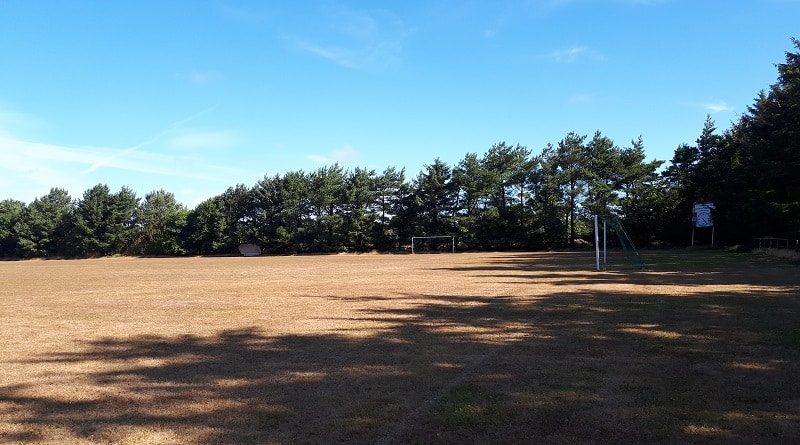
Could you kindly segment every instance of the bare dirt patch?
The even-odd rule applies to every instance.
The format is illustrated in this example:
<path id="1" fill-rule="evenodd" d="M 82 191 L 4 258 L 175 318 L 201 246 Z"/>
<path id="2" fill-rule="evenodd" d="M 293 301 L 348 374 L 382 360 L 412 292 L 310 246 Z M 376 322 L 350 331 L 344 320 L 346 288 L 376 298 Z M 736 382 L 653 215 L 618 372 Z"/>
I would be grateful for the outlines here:
<path id="1" fill-rule="evenodd" d="M 649 272 L 595 271 L 588 253 L 530 253 L 430 255 L 347 255 L 238 258 L 119 259 L 0 262 L 0 443 L 160 443 L 529 443 L 692 442 L 787 443 L 800 441 L 800 272 L 796 266 L 715 251 L 648 253 Z"/>

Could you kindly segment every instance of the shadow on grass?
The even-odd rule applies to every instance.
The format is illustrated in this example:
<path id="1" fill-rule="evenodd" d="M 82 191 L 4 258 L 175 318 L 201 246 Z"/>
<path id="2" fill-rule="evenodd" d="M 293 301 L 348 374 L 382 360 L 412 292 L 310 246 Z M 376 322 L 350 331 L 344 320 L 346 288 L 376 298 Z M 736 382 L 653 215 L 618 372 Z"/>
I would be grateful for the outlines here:
<path id="1" fill-rule="evenodd" d="M 443 266 L 436 269 L 465 273 L 478 277 L 495 278 L 499 276 L 521 280 L 557 279 L 559 285 L 572 285 L 589 282 L 602 283 L 623 283 L 673 285 L 700 285 L 707 284 L 781 286 L 785 285 L 800 286 L 800 268 L 793 264 L 743 253 L 734 253 L 721 250 L 654 250 L 640 252 L 649 269 L 641 271 L 637 266 L 622 262 L 611 264 L 603 271 L 595 271 L 594 251 L 537 252 L 499 255 L 485 264 L 453 267 Z"/>
<path id="2" fill-rule="evenodd" d="M 535 298 L 427 295 L 417 307 L 387 309 L 365 303 L 359 320 L 388 326 L 377 335 L 267 335 L 257 327 L 219 332 L 213 336 L 105 338 L 86 343 L 80 351 L 42 356 L 36 363 L 79 375 L 59 385 L 74 387 L 74 394 L 42 391 L 39 384 L 0 388 L 1 414 L 20 428 L 0 433 L 0 442 L 54 441 L 53 436 L 99 443 L 519 443 L 703 443 L 717 440 L 729 443 L 790 443 L 800 441 L 800 325 L 800 305 L 796 288 L 786 287 L 768 297 L 751 292 L 703 294 L 679 298 L 664 295 L 560 293 Z M 519 261 L 493 265 L 513 274 L 530 266 L 522 255 Z M 621 283 L 629 278 L 611 275 Z"/>

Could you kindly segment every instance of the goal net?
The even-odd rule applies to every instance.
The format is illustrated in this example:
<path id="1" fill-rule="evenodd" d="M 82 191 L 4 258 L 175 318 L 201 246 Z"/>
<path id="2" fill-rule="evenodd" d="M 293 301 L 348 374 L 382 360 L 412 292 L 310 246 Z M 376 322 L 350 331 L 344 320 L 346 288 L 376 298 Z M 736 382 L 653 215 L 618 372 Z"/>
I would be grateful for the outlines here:
<path id="1" fill-rule="evenodd" d="M 596 271 L 606 270 L 610 268 L 623 269 L 633 269 L 646 270 L 647 266 L 620 219 L 612 215 L 595 215 L 594 219 L 595 233 Z"/>
<path id="2" fill-rule="evenodd" d="M 438 235 L 434 236 L 413 236 L 411 242 L 411 250 L 412 254 L 419 253 L 428 253 L 455 252 L 455 236 L 445 235 Z"/>

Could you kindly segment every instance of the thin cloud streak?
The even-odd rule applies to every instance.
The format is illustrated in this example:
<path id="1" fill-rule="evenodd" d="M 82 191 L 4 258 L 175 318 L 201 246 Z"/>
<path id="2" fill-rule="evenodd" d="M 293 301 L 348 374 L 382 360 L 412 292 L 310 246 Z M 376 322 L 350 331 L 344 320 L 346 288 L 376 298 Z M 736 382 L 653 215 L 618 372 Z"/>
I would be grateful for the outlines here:
<path id="1" fill-rule="evenodd" d="M 734 107 L 729 106 L 725 101 L 721 101 L 714 103 L 707 103 L 703 105 L 704 108 L 714 113 L 724 112 L 729 111 L 733 111 Z"/>
<path id="2" fill-rule="evenodd" d="M 196 179 L 217 179 L 216 175 L 201 172 L 208 170 L 208 166 L 204 167 L 201 159 L 184 156 L 174 156 L 145 152 L 135 152 L 128 149 L 121 152 L 128 157 L 123 161 L 120 151 L 106 148 L 77 148 L 15 139 L 6 135 L 0 135 L 0 153 L 5 161 L 2 170 L 6 170 L 8 175 L 19 175 L 30 178 L 42 176 L 41 171 L 51 171 L 62 170 L 67 165 L 79 165 L 101 166 L 140 173 L 153 174 Z M 227 170 L 223 167 L 213 166 L 214 169 Z M 82 174 L 91 173 L 86 169 Z M 185 168 L 188 166 L 195 166 L 195 168 Z M 53 178 L 47 178 L 48 183 Z M 226 169 L 232 171 L 236 169 Z"/>
<path id="3" fill-rule="evenodd" d="M 576 60 L 579 55 L 586 52 L 587 48 L 583 46 L 575 47 L 564 50 L 560 50 L 554 51 L 551 55 L 556 61 L 561 62 L 571 62 Z"/>
<path id="4" fill-rule="evenodd" d="M 186 118 L 175 122 L 162 131 L 150 138 L 138 144 L 115 153 L 109 157 L 95 162 L 86 170 L 82 172 L 84 174 L 93 172 L 100 168 L 107 166 L 113 163 L 117 166 L 119 165 L 115 161 L 137 151 L 143 147 L 150 145 L 165 137 L 166 136 L 176 129 L 196 119 L 212 110 L 214 108 L 209 108 Z"/>
<path id="5" fill-rule="evenodd" d="M 0 160 L 0 190 L 15 190 L 12 198 L 32 200 L 45 194 L 53 187 L 64 188 L 74 194 L 79 193 L 98 183 L 132 185 L 139 189 L 167 187 L 172 183 L 184 184 L 198 182 L 205 184 L 227 184 L 229 178 L 236 178 L 253 174 L 244 168 L 213 161 L 205 156 L 202 151 L 225 150 L 234 146 L 240 138 L 237 133 L 218 131 L 186 131 L 182 128 L 215 108 L 211 107 L 172 123 L 151 137 L 133 146 L 123 149 L 101 146 L 68 145 L 38 141 L 37 137 L 19 136 L 18 132 L 47 125 L 33 116 L 11 110 L 0 110 Z M 164 149 L 179 150 L 171 153 Z"/>
<path id="6" fill-rule="evenodd" d="M 559 63 L 572 63 L 584 58 L 589 58 L 595 61 L 604 61 L 606 56 L 585 46 L 576 46 L 570 48 L 554 51 L 549 54 L 549 57 Z"/>
<path id="7" fill-rule="evenodd" d="M 357 68 L 358 53 L 349 49 L 338 47 L 326 47 L 318 46 L 303 40 L 298 39 L 293 42 L 296 48 L 323 58 L 345 67 L 352 68 Z"/>
<path id="8" fill-rule="evenodd" d="M 399 42 L 391 41 L 378 41 L 359 47 L 349 47 L 333 45 L 324 46 L 315 44 L 301 39 L 293 39 L 293 44 L 297 49 L 326 59 L 346 68 L 357 69 L 382 69 L 395 63 L 401 59 L 399 55 L 402 51 L 402 46 Z"/>
<path id="9" fill-rule="evenodd" d="M 341 66 L 353 69 L 380 70 L 400 62 L 405 38 L 414 31 L 392 14 L 388 13 L 379 14 L 356 11 L 345 8 L 331 8 L 322 12 L 325 21 L 331 23 L 326 36 L 286 35 L 285 39 L 294 48 L 333 62 Z"/>

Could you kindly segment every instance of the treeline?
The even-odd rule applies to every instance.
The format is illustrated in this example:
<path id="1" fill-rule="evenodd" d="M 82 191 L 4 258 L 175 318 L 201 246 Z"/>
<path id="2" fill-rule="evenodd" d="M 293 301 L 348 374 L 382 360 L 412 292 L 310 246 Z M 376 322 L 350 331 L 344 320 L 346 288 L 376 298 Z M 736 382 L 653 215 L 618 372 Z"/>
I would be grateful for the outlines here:
<path id="1" fill-rule="evenodd" d="M 631 147 L 620 148 L 598 131 L 591 140 L 571 132 L 555 146 L 549 145 L 535 157 L 525 146 L 497 143 L 481 156 L 471 152 L 453 167 L 438 158 L 408 181 L 403 170 L 390 167 L 380 172 L 358 168 L 347 170 L 337 164 L 310 172 L 296 171 L 265 177 L 253 186 L 237 185 L 189 210 L 177 202 L 173 194 L 159 189 L 139 199 L 128 187 L 114 192 L 102 183 L 86 191 L 81 199 L 73 200 L 65 190 L 56 188 L 28 205 L 11 199 L 0 203 L 3 229 L 0 247 L 4 256 L 39 257 L 54 256 L 79 257 L 121 254 L 140 255 L 220 254 L 236 252 L 240 243 L 255 243 L 270 253 L 337 252 L 403 249 L 414 235 L 457 235 L 460 249 L 535 249 L 566 246 L 587 233 L 586 216 L 591 213 L 618 213 L 640 218 L 638 228 L 659 223 L 652 213 L 639 208 L 662 190 L 657 170 L 661 161 L 646 162 L 642 140 L 635 141 Z"/>
<path id="2" fill-rule="evenodd" d="M 765 235 L 795 239 L 800 238 L 800 53 L 786 52 L 786 63 L 778 64 L 778 82 L 759 94 L 752 106 L 722 135 L 717 134 L 714 122 L 708 117 L 694 145 L 681 144 L 667 165 L 658 160 L 646 160 L 642 137 L 622 148 L 598 131 L 591 137 L 572 133 L 534 153 L 525 146 L 496 143 L 483 154 L 469 153 L 452 165 L 437 158 L 409 180 L 403 170 L 391 166 L 380 172 L 359 168 L 348 170 L 338 165 L 265 177 L 253 186 L 237 185 L 189 210 L 165 190 L 154 191 L 140 198 L 126 186 L 114 193 L 103 183 L 88 190 L 77 201 L 59 187 L 28 204 L 10 199 L 0 202 L 0 257 L 80 257 L 117 255 L 233 254 L 241 243 L 256 243 L 269 253 L 337 252 L 404 249 L 415 235 L 456 235 L 461 250 L 560 248 L 592 237 L 591 214 L 614 214 L 622 219 L 637 245 L 686 245 L 689 239 L 693 202 L 713 202 L 717 237 L 720 243 L 750 245 L 753 238 Z M 792 40 L 798 50 L 800 42 Z"/>

